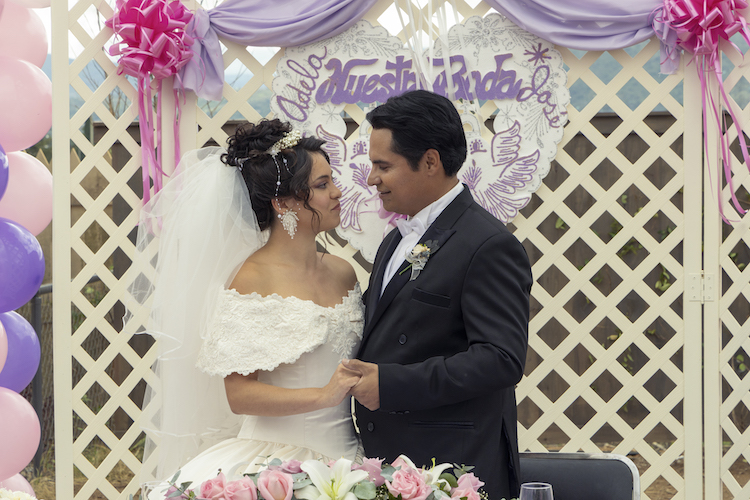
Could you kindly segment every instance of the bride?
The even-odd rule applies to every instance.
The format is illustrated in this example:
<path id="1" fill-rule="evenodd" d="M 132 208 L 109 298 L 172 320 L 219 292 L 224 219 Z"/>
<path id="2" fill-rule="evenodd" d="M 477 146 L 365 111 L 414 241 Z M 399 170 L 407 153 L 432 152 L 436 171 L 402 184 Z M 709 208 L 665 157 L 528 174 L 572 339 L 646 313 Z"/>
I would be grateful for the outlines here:
<path id="1" fill-rule="evenodd" d="M 335 186 L 322 139 L 303 137 L 288 124 L 275 119 L 240 128 L 228 141 L 228 149 L 206 148 L 186 154 L 170 182 L 142 210 L 135 265 L 141 272 L 130 291 L 136 301 L 128 306 L 127 325 L 158 338 L 158 357 L 144 403 L 140 426 L 148 436 L 142 477 L 165 481 L 180 469 L 179 482 L 192 481 L 192 488 L 215 476 L 220 468 L 227 473 L 255 472 L 271 459 L 291 460 L 355 458 L 359 449 L 346 393 L 359 379 L 339 363 L 355 353 L 362 335 L 363 307 L 354 269 L 343 259 L 317 251 L 315 235 L 339 225 L 341 191 Z M 145 276 L 150 264 L 155 264 L 155 276 Z"/>

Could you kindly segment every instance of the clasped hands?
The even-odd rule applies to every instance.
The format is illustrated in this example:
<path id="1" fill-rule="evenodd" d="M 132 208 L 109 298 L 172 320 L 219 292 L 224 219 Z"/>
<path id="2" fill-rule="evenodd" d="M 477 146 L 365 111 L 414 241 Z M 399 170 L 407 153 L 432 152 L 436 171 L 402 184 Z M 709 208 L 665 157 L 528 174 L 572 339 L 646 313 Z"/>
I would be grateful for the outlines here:
<path id="1" fill-rule="evenodd" d="M 347 384 L 351 384 L 349 389 L 348 394 L 356 398 L 358 402 L 370 410 L 375 411 L 380 407 L 379 396 L 379 382 L 378 365 L 373 363 L 364 362 L 356 359 L 346 359 L 337 367 L 337 373 L 347 380 Z"/>

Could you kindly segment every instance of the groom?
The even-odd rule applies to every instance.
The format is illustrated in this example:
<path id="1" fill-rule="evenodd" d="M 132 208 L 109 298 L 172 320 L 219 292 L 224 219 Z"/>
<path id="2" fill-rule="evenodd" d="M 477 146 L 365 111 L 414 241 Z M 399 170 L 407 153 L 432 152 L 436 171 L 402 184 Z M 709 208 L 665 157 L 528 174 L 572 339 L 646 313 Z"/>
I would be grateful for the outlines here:
<path id="1" fill-rule="evenodd" d="M 524 248 L 505 226 L 474 201 L 467 187 L 458 182 L 457 173 L 466 159 L 467 145 L 459 114 L 449 99 L 420 89 L 392 98 L 366 115 L 373 128 L 370 143 L 372 169 L 367 183 L 377 188 L 385 210 L 410 216 L 386 236 L 378 251 L 365 298 L 366 312 L 364 335 L 357 359 L 345 363 L 363 376 L 352 392 L 356 402 L 356 416 L 367 457 L 384 457 L 388 463 L 404 453 L 419 466 L 445 462 L 473 465 L 491 500 L 509 499 L 519 495 L 519 477 L 515 385 L 523 375 L 527 345 L 531 269 Z"/>

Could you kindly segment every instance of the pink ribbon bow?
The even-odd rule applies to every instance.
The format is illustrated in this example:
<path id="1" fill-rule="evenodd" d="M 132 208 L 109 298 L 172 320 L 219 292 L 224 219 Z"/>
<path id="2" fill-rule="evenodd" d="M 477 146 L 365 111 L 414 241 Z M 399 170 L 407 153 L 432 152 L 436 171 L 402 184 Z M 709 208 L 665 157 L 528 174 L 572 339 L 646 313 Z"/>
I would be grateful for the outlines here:
<path id="1" fill-rule="evenodd" d="M 143 189 L 144 203 L 150 199 L 150 188 L 149 177 L 153 178 L 155 194 L 161 189 L 163 172 L 162 168 L 161 125 L 161 85 L 163 79 L 177 74 L 180 68 L 190 60 L 192 53 L 189 48 L 194 42 L 184 29 L 194 15 L 178 0 L 117 0 L 115 15 L 105 23 L 122 40 L 109 47 L 109 55 L 119 55 L 118 74 L 125 74 L 136 78 L 138 87 L 139 126 L 141 138 Z M 177 104 L 174 117 L 175 159 L 180 157 L 178 115 L 180 111 L 180 96 L 175 88 L 174 93 Z M 152 87 L 157 92 L 157 138 L 155 147 L 153 118 Z M 158 151 L 158 159 L 154 151 Z"/>
<path id="2" fill-rule="evenodd" d="M 740 49 L 729 39 L 736 33 L 740 33 L 750 45 L 750 34 L 746 20 L 737 12 L 748 7 L 747 0 L 664 0 L 664 6 L 654 13 L 653 22 L 654 29 L 666 50 L 662 63 L 669 59 L 674 60 L 677 49 L 689 51 L 693 56 L 701 83 L 703 107 L 704 140 L 707 162 L 710 169 L 708 139 L 706 133 L 709 113 L 713 115 L 722 136 L 720 141 L 721 145 L 723 172 L 735 209 L 742 214 L 746 213 L 736 196 L 732 180 L 730 142 L 721 105 L 712 93 L 708 84 L 710 79 L 714 77 L 722 98 L 727 107 L 737 131 L 745 164 L 750 168 L 750 159 L 744 133 L 740 123 L 737 119 L 724 88 L 719 44 L 722 39 L 741 54 Z M 722 169 L 719 165 L 717 183 L 719 210 L 723 221 L 730 223 L 723 211 L 721 181 Z"/>

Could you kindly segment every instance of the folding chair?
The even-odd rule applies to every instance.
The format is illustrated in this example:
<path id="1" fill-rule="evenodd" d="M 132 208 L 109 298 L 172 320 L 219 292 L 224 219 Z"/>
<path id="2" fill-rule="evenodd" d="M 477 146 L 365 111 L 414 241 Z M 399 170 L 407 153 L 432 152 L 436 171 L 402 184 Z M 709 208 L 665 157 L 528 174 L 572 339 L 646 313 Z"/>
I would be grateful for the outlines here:
<path id="1" fill-rule="evenodd" d="M 586 453 L 535 453 L 525 452 L 520 454 L 521 482 L 544 482 L 552 485 L 554 500 L 640 500 L 640 484 L 639 473 L 634 463 L 626 457 L 621 455 L 605 453 L 590 454 Z"/>

